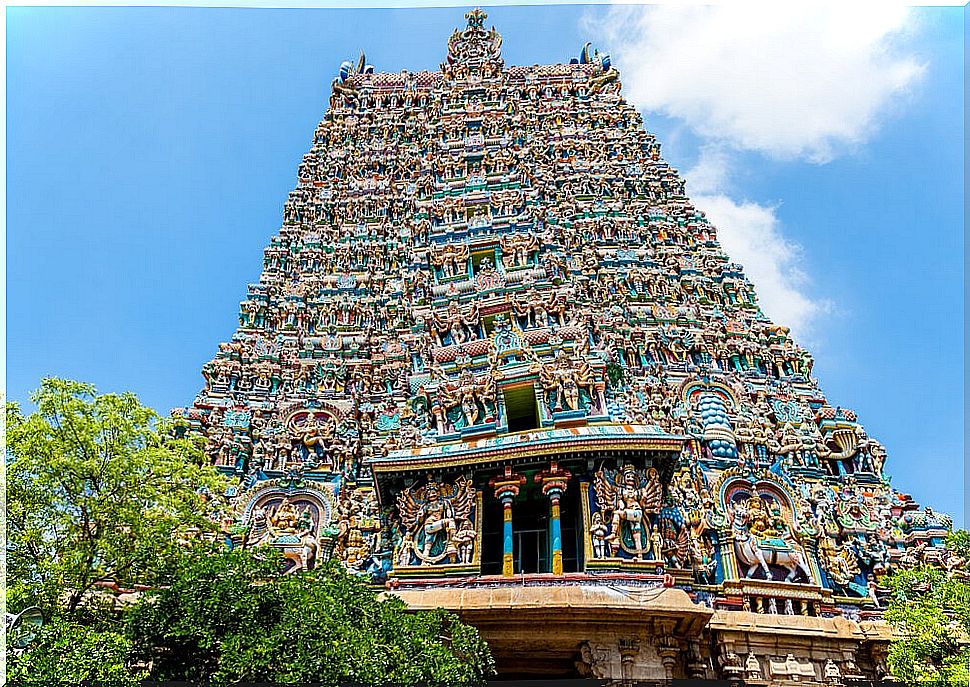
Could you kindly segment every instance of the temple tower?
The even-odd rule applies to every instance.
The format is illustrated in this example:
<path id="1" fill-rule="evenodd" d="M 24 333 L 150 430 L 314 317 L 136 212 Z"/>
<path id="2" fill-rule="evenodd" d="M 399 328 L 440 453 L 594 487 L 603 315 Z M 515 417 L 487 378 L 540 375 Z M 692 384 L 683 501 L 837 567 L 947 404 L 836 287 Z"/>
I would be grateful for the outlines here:
<path id="1" fill-rule="evenodd" d="M 659 143 L 620 94 L 620 79 L 608 56 L 587 48 L 567 63 L 535 67 L 505 66 L 499 33 L 474 9 L 450 38 L 440 72 L 377 73 L 361 58 L 341 64 L 329 104 L 285 206 L 283 224 L 265 251 L 263 272 L 242 303 L 238 330 L 204 369 L 205 386 L 192 407 L 177 412 L 182 431 L 204 433 L 214 463 L 236 477 L 237 521 L 225 530 L 237 545 L 279 547 L 297 571 L 331 556 L 419 608 L 449 607 L 483 630 L 503 676 L 592 677 L 624 680 L 738 676 L 753 684 L 824 684 L 886 673 L 879 579 L 891 569 L 937 556 L 949 522 L 891 488 L 883 472 L 887 451 L 864 431 L 853 411 L 828 403 L 812 376 L 812 357 L 761 312 L 753 286 L 719 246 L 715 229 L 684 194 L 684 180 L 661 156 Z"/>

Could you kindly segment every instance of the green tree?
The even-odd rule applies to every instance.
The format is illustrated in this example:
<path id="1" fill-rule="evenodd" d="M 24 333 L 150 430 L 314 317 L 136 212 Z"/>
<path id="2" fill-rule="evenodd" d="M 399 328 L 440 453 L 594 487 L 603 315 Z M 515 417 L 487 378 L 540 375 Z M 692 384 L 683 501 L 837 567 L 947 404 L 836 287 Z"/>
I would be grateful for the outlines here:
<path id="1" fill-rule="evenodd" d="M 215 684 L 230 684 L 242 681 L 339 683 L 343 682 L 412 684 L 416 683 L 467 684 L 480 683 L 493 672 L 493 661 L 477 630 L 458 621 L 455 615 L 442 611 L 411 613 L 397 597 L 380 598 L 371 587 L 333 561 L 312 572 L 281 575 L 281 559 L 265 549 L 262 555 L 240 550 L 214 553 L 196 553 L 183 557 L 171 574 L 169 584 L 147 593 L 130 613 L 129 628 L 138 661 L 152 666 L 151 680 L 205 680 Z"/>
<path id="2" fill-rule="evenodd" d="M 7 521 L 8 553 L 7 602 L 12 609 L 32 604 L 39 605 L 51 619 L 63 613 L 68 621 L 82 621 L 84 613 L 96 613 L 105 596 L 97 593 L 97 583 L 111 579 L 123 584 L 151 584 L 159 562 L 177 547 L 178 535 L 190 526 L 212 530 L 213 522 L 207 515 L 218 502 L 203 495 L 222 493 L 222 479 L 207 462 L 197 439 L 173 439 L 165 422 L 130 393 L 97 395 L 92 385 L 47 377 L 31 398 L 38 408 L 26 416 L 16 403 L 7 404 Z"/>
<path id="3" fill-rule="evenodd" d="M 220 500 L 205 496 L 224 492 L 225 482 L 209 464 L 197 438 L 174 438 L 169 425 L 130 394 L 97 394 L 89 384 L 47 378 L 32 398 L 38 409 L 26 416 L 16 404 L 7 404 L 8 552 L 7 602 L 11 611 L 37 604 L 49 621 L 36 641 L 18 656 L 8 652 L 8 685 L 76 684 L 85 680 L 110 687 L 130 687 L 143 679 L 206 680 L 228 684 L 240 681 L 478 682 L 493 671 L 490 655 L 476 631 L 443 611 L 411 614 L 398 598 L 381 599 L 368 585 L 333 563 L 311 573 L 282 575 L 282 560 L 274 550 L 227 551 L 204 537 L 187 542 L 182 536 L 190 527 L 215 532 Z M 134 607 L 120 606 L 97 585 L 108 580 L 144 590 Z"/>
<path id="4" fill-rule="evenodd" d="M 947 541 L 947 570 L 925 565 L 896 572 L 886 580 L 890 591 L 889 606 L 885 616 L 899 636 L 891 645 L 888 660 L 893 674 L 907 682 L 939 687 L 968 684 L 970 673 L 970 583 L 970 533 L 962 530 L 951 534 Z"/>
<path id="5" fill-rule="evenodd" d="M 125 636 L 123 626 L 113 627 L 107 622 L 82 624 L 65 619 L 63 615 L 58 615 L 42 628 L 40 636 L 19 656 L 11 656 L 8 652 L 7 687 L 44 687 L 61 684 L 76 685 L 86 680 L 105 687 L 136 687 L 147 674 L 145 670 L 130 666 L 131 641 Z"/>

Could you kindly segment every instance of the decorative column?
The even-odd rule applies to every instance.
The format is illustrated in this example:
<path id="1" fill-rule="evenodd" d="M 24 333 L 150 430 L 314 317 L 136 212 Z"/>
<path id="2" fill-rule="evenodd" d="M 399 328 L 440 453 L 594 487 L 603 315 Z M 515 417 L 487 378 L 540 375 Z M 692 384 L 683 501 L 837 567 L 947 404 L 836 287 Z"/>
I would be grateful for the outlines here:
<path id="1" fill-rule="evenodd" d="M 702 680 L 707 678 L 707 668 L 704 662 L 700 642 L 696 640 L 691 640 L 689 644 L 687 667 L 687 674 L 690 679 L 695 679 Z"/>
<path id="2" fill-rule="evenodd" d="M 722 566 L 724 573 L 724 579 L 742 579 L 744 576 L 736 559 L 734 548 L 734 538 L 732 530 L 729 526 L 723 526 L 716 531 L 718 535 L 716 544 L 721 554 Z"/>
<path id="3" fill-rule="evenodd" d="M 668 682 L 674 679 L 674 669 L 681 657 L 682 652 L 680 644 L 674 634 L 676 626 L 676 621 L 667 619 L 655 619 L 653 626 L 654 636 L 654 643 L 665 672 L 665 678 Z"/>
<path id="4" fill-rule="evenodd" d="M 618 642 L 619 651 L 621 658 L 621 676 L 622 684 L 626 686 L 633 684 L 633 680 L 635 661 L 640 649 L 640 644 L 638 638 L 621 638 Z"/>
<path id="5" fill-rule="evenodd" d="M 493 488 L 495 497 L 503 504 L 503 562 L 502 573 L 503 577 L 512 577 L 514 573 L 513 556 L 512 504 L 520 489 L 526 480 L 525 476 L 513 472 L 511 466 L 506 466 L 503 474 L 492 478 L 488 484 Z"/>
<path id="6" fill-rule="evenodd" d="M 568 470 L 559 467 L 557 461 L 552 461 L 549 469 L 536 474 L 534 480 L 541 485 L 542 492 L 551 500 L 551 516 L 550 520 L 552 560 L 552 574 L 559 576 L 563 574 L 562 544 L 560 513 L 560 499 L 568 484 L 571 474 Z"/>

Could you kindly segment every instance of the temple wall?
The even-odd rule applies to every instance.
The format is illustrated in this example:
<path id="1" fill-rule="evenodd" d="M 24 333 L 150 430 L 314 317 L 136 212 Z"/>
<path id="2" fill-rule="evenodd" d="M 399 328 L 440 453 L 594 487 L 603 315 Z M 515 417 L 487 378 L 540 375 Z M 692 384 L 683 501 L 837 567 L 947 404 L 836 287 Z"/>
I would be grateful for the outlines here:
<path id="1" fill-rule="evenodd" d="M 278 547 L 295 573 L 331 558 L 418 608 L 450 607 L 483 630 L 507 674 L 607 676 L 612 679 L 736 676 L 752 681 L 816 683 L 884 673 L 883 579 L 891 570 L 947 561 L 943 540 L 952 522 L 889 485 L 886 447 L 868 434 L 855 412 L 827 399 L 813 375 L 813 357 L 761 311 L 755 288 L 719 244 L 716 229 L 685 194 L 685 180 L 661 155 L 661 145 L 621 94 L 620 74 L 606 55 L 587 47 L 567 65 L 506 66 L 501 36 L 479 9 L 449 37 L 440 71 L 378 73 L 363 57 L 340 65 L 329 102 L 284 208 L 283 224 L 264 252 L 263 272 L 240 304 L 239 327 L 202 371 L 206 382 L 192 406 L 175 412 L 179 433 L 204 435 L 213 464 L 238 481 L 228 495 L 236 510 L 223 529 L 231 545 Z"/>

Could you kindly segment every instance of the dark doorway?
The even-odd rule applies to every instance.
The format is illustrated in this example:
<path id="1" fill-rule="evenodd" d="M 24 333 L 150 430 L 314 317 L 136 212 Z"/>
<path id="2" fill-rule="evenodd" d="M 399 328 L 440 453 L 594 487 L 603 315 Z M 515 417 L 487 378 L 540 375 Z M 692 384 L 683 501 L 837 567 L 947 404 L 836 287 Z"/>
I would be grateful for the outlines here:
<path id="1" fill-rule="evenodd" d="M 503 553 L 503 504 L 488 491 L 483 502 L 482 539 L 482 575 L 502 575 Z"/>
<path id="2" fill-rule="evenodd" d="M 513 559 L 515 563 L 515 573 L 546 573 L 551 571 L 551 554 L 549 536 L 549 500 L 541 494 L 535 495 L 531 498 L 517 500 L 513 506 Z"/>
<path id="3" fill-rule="evenodd" d="M 543 494 L 533 480 L 536 471 L 526 471 L 528 479 L 512 506 L 513 554 L 513 569 L 515 574 L 548 573 L 552 571 L 551 532 L 551 504 L 549 498 Z M 560 500 L 560 522 L 562 542 L 564 572 L 579 572 L 583 566 L 582 528 L 579 483 L 574 477 Z M 502 503 L 491 494 L 489 489 L 484 496 L 482 528 L 482 575 L 502 575 L 504 527 Z"/>
<path id="4" fill-rule="evenodd" d="M 535 390 L 532 384 L 504 389 L 504 398 L 509 432 L 519 432 L 539 427 L 538 411 Z"/>
<path id="5" fill-rule="evenodd" d="M 578 480 L 573 479 L 560 500 L 560 514 L 564 572 L 580 572 L 583 568 L 583 555 L 584 549 L 582 539 L 583 532 L 581 511 L 580 484 Z"/>

